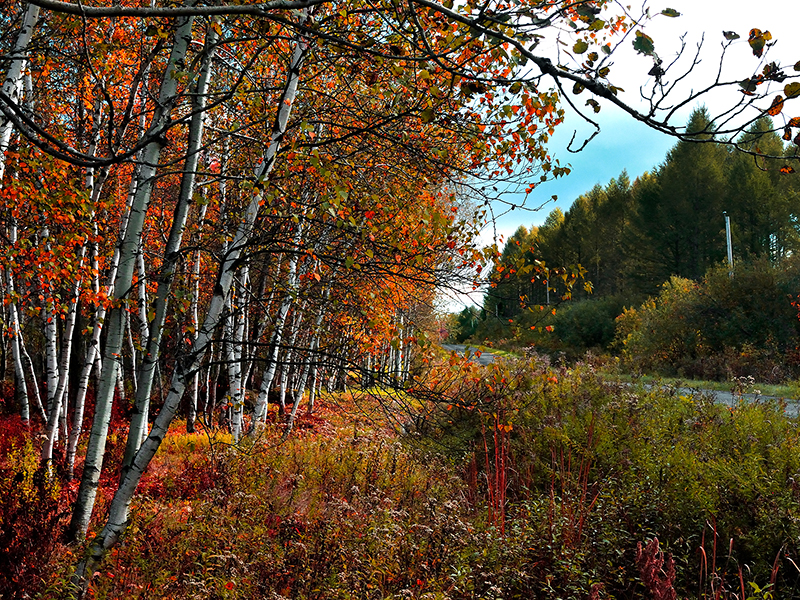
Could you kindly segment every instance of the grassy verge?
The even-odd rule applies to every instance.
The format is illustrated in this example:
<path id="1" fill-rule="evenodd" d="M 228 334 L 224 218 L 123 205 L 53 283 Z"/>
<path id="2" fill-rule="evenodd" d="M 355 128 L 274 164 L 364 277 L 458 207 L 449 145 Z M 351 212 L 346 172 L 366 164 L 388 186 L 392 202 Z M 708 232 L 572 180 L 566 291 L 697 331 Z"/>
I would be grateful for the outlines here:
<path id="1" fill-rule="evenodd" d="M 669 598 L 741 597 L 767 598 L 759 589 L 787 599 L 798 593 L 800 554 L 800 429 L 770 404 L 728 409 L 704 400 L 619 384 L 583 367 L 569 370 L 531 361 L 506 361 L 484 368 L 468 363 L 430 373 L 424 390 L 408 389 L 409 404 L 427 404 L 411 433 L 404 436 L 380 417 L 381 407 L 392 406 L 382 394 L 333 396 L 321 403 L 318 415 L 301 417 L 293 437 L 280 444 L 280 427 L 273 425 L 260 440 L 232 448 L 223 437 L 171 432 L 139 491 L 129 531 L 96 575 L 91 588 L 94 598 L 340 599 L 351 598 L 503 599 L 541 597 L 588 599 Z M 59 548 L 42 573 L 41 598 L 63 598 L 75 550 Z"/>

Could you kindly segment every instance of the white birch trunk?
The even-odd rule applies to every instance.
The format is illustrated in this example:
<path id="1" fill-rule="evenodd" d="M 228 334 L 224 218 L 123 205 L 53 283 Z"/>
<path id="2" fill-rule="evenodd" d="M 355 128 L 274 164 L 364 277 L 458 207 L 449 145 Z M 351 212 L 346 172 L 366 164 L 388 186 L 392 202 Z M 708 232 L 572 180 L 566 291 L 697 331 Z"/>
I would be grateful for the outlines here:
<path id="1" fill-rule="evenodd" d="M 292 431 L 298 408 L 302 400 L 307 382 L 310 370 L 319 341 L 319 334 L 322 322 L 326 313 L 326 305 L 329 299 L 332 285 L 332 280 L 329 282 L 323 295 L 323 302 L 314 323 L 311 340 L 309 346 L 308 352 L 304 359 L 301 375 L 294 395 L 292 408 L 284 435 L 284 439 L 288 437 Z M 313 409 L 313 385 L 309 397 L 309 406 L 308 413 L 310 414 Z"/>
<path id="2" fill-rule="evenodd" d="M 95 364 L 100 362 L 100 337 L 106 312 L 102 304 L 96 308 L 91 337 L 79 378 L 74 404 L 72 425 L 67 443 L 66 456 L 65 460 L 67 477 L 70 481 L 73 476 L 75 459 L 79 440 L 83 429 L 83 421 L 85 409 L 85 402 L 90 376 Z M 87 169 L 86 184 L 91 191 L 91 199 L 92 205 L 96 205 L 99 200 L 102 189 L 108 175 L 108 170 L 102 168 L 98 174 L 93 168 Z M 100 291 L 98 248 L 96 242 L 91 242 L 92 289 L 97 297 Z M 97 101 L 93 114 L 93 131 L 90 149 L 91 155 L 95 152 L 101 119 L 100 102 Z M 110 293 L 116 274 L 119 253 L 115 252 L 111 262 L 111 269 L 108 286 Z M 99 236 L 98 224 L 93 222 L 93 232 L 95 239 Z M 98 365 L 97 370 L 101 369 Z"/>
<path id="3" fill-rule="evenodd" d="M 42 314 L 44 329 L 45 373 L 47 390 L 47 407 L 48 419 L 52 419 L 52 413 L 56 410 L 55 403 L 55 398 L 59 380 L 57 348 L 57 322 L 52 302 L 46 302 L 42 310 Z"/>
<path id="4" fill-rule="evenodd" d="M 297 271 L 298 253 L 294 251 L 289 262 L 287 280 L 287 289 L 275 320 L 274 328 L 270 346 L 270 352 L 257 399 L 256 398 L 253 421 L 255 425 L 266 421 L 268 406 L 268 394 L 276 373 L 281 344 L 283 337 L 283 331 L 289 310 L 294 302 L 299 283 Z M 292 245 L 293 249 L 297 249 L 302 238 L 303 221 L 301 220 L 297 225 Z"/>
<path id="5" fill-rule="evenodd" d="M 43 463 L 50 465 L 59 427 L 61 424 L 64 437 L 66 441 L 67 388 L 69 377 L 69 369 L 72 346 L 72 340 L 77 319 L 78 303 L 82 281 L 78 279 L 75 283 L 66 321 L 65 330 L 63 336 L 59 378 L 54 395 L 54 407 L 49 417 L 45 441 L 42 447 L 41 455 Z M 86 247 L 83 245 L 80 263 L 83 263 Z"/>
<path id="6" fill-rule="evenodd" d="M 303 318 L 304 308 L 302 307 L 295 312 L 292 325 L 290 329 L 290 336 L 288 345 L 284 355 L 283 365 L 281 370 L 280 391 L 279 401 L 281 414 L 285 413 L 287 390 L 289 386 L 293 358 L 296 354 L 296 341 Z"/>
<path id="7" fill-rule="evenodd" d="M 141 236 L 163 142 L 156 140 L 148 144 L 143 155 L 143 164 L 140 170 L 136 192 L 124 237 L 120 245 L 120 257 L 113 295 L 115 303 L 106 325 L 106 346 L 94 415 L 81 482 L 70 525 L 70 536 L 78 540 L 83 538 L 88 527 L 94 505 L 102 465 L 111 413 L 114 389 L 118 377 L 125 329 L 126 300 L 130 291 Z M 177 95 L 178 78 L 175 73 L 183 63 L 191 40 L 193 17 L 179 19 L 180 24 L 175 33 L 173 47 L 162 83 L 157 105 L 153 116 L 151 130 L 158 130 L 168 119 Z"/>
<path id="8" fill-rule="evenodd" d="M 144 258 L 144 252 L 143 243 L 140 243 L 137 253 L 137 277 L 138 311 L 137 311 L 139 322 L 140 346 L 144 347 L 149 337 L 150 330 L 148 325 L 147 308 L 147 276 Z M 138 362 L 133 361 L 134 371 Z"/>
<path id="9" fill-rule="evenodd" d="M 25 10 L 22 26 L 9 57 L 10 63 L 1 91 L 13 102 L 19 102 L 22 94 L 25 70 L 28 63 L 27 50 L 39 17 L 40 8 L 29 3 Z M 29 400 L 23 365 L 23 349 L 21 328 L 19 322 L 19 312 L 16 305 L 16 301 L 12 296 L 10 313 L 12 334 L 12 351 L 21 407 L 21 415 L 24 421 L 29 421 Z M 11 139 L 14 124 L 0 112 L 0 186 L 1 188 L 6 165 L 6 155 Z M 12 295 L 14 291 L 13 274 L 7 270 L 6 277 L 7 292 Z M 12 244 L 16 242 L 17 231 L 16 224 L 12 222 L 9 232 L 9 239 Z M 36 389 L 36 399 L 41 408 L 41 402 L 38 393 L 37 379 L 34 374 L 32 382 Z M 28 358 L 32 372 L 32 364 Z"/>
<path id="10" fill-rule="evenodd" d="M 192 352 L 176 365 L 170 390 L 147 438 L 138 451 L 127 475 L 115 494 L 110 506 L 108 518 L 104 528 L 90 546 L 84 560 L 79 563 L 72 580 L 82 589 L 88 584 L 86 573 L 91 575 L 108 550 L 116 543 L 127 526 L 130 503 L 139 481 L 159 447 L 176 413 L 187 384 L 201 364 L 221 318 L 225 300 L 231 287 L 241 252 L 245 245 L 251 238 L 263 196 L 263 183 L 271 173 L 281 141 L 284 135 L 297 92 L 300 70 L 307 51 L 307 43 L 301 39 L 296 42 L 288 72 L 287 82 L 280 100 L 270 142 L 257 174 L 258 184 L 240 223 L 232 244 L 222 263 L 218 280 L 202 326 Z M 311 12 L 306 8 L 301 21 L 303 25 Z"/>
<path id="11" fill-rule="evenodd" d="M 179 259 L 183 236 L 193 200 L 199 153 L 203 138 L 205 97 L 207 93 L 217 35 L 213 27 L 209 27 L 206 39 L 206 51 L 200 71 L 193 104 L 194 114 L 190 123 L 187 151 L 179 194 L 159 276 L 156 297 L 152 308 L 154 317 L 148 329 L 146 305 L 140 304 L 143 341 L 147 340 L 140 367 L 137 374 L 136 395 L 130 429 L 124 457 L 122 473 L 123 477 L 141 443 L 146 437 L 153 382 L 160 354 L 160 345 L 169 302 L 169 295 Z M 145 292 L 140 287 L 140 303 L 143 301 Z M 196 311 L 196 296 L 193 310 Z M 199 255 L 197 266 L 199 270 Z"/>
<path id="12" fill-rule="evenodd" d="M 35 27 L 38 21 L 40 11 L 39 7 L 29 3 L 25 10 L 22 27 L 17 37 L 14 47 L 9 56 L 10 65 L 2 87 L 2 92 L 14 102 L 18 103 L 22 94 L 24 74 L 27 63 L 27 49 L 31 41 Z M 8 118 L 0 113 L 0 185 L 1 187 L 6 164 L 6 152 L 10 143 L 13 125 Z"/>
<path id="13" fill-rule="evenodd" d="M 47 417 L 40 393 L 36 375 L 32 360 L 28 352 L 24 341 L 24 337 L 20 336 L 19 341 L 20 348 L 23 365 L 27 368 L 33 383 L 31 387 L 38 410 L 45 422 L 47 421 Z"/>
<path id="14" fill-rule="evenodd" d="M 244 320 L 238 309 L 233 303 L 233 297 L 230 304 L 231 311 L 226 320 L 226 357 L 229 385 L 229 400 L 231 408 L 231 432 L 235 444 L 241 439 L 244 407 L 244 394 L 242 382 L 241 356 L 244 328 Z"/>
<path id="15" fill-rule="evenodd" d="M 257 346 L 265 334 L 267 329 L 269 316 L 275 293 L 276 286 L 273 286 L 266 301 L 263 306 L 262 311 L 262 317 L 256 320 L 254 331 L 253 343 Z M 246 364 L 243 380 L 247 386 L 255 362 L 254 357 L 254 353 L 251 353 Z M 265 295 L 267 275 L 263 275 L 259 291 L 257 298 L 261 298 Z M 276 269 L 276 280 L 279 279 L 283 256 L 281 253 L 278 258 Z"/>
<path id="16" fill-rule="evenodd" d="M 22 420 L 27 423 L 30 417 L 29 399 L 22 358 L 22 336 L 13 275 L 10 269 L 5 271 L 6 287 L 6 297 L 10 299 L 9 306 L 9 326 L 11 330 L 11 345 L 15 376 L 17 383 L 17 393 L 20 401 L 21 415 Z M 9 245 L 17 243 L 17 224 L 13 221 L 9 226 Z M 46 422 L 46 415 L 42 409 L 42 417 Z M 35 377 L 32 384 L 36 386 Z"/>
<path id="17" fill-rule="evenodd" d="M 194 329 L 193 338 L 196 343 L 199 326 L 198 304 L 199 292 L 200 266 L 201 257 L 198 249 L 195 253 L 192 278 L 193 290 L 191 305 L 191 312 L 192 324 Z M 189 404 L 187 414 L 187 432 L 191 433 L 195 431 L 195 425 L 198 409 L 200 378 L 199 370 L 194 376 Z M 200 223 L 205 213 L 207 204 L 204 206 L 201 212 Z M 208 400 L 208 387 L 207 389 L 207 402 Z"/>

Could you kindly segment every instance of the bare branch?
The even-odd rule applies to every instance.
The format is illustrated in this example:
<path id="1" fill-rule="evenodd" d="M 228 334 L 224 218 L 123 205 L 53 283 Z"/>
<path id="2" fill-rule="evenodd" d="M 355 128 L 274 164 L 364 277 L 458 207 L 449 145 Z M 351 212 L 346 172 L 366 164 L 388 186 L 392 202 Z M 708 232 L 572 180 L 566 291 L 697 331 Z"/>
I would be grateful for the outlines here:
<path id="1" fill-rule="evenodd" d="M 184 16 L 203 16 L 244 15 L 263 16 L 272 11 L 279 11 L 298 10 L 324 4 L 331 0 L 273 0 L 265 3 L 246 5 L 194 6 L 186 6 L 170 8 L 151 8 L 118 6 L 102 7 L 95 7 L 52 0 L 30 0 L 29 3 L 54 12 L 80 16 L 90 19 L 98 19 L 110 17 L 169 18 Z"/>

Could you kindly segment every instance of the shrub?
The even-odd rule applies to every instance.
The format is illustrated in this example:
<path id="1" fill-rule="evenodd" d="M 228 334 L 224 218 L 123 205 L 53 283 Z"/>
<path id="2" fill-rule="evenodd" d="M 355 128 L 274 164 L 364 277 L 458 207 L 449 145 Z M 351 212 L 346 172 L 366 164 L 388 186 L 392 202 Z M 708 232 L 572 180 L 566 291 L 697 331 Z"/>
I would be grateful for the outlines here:
<path id="1" fill-rule="evenodd" d="M 562 596 L 587 597 L 597 582 L 609 597 L 647 597 L 637 564 L 637 546 L 656 537 L 676 564 L 675 588 L 688 595 L 697 583 L 699 549 L 708 557 L 708 572 L 738 582 L 738 568 L 762 586 L 772 578 L 776 556 L 786 568 L 775 583 L 787 590 L 798 583 L 796 572 L 784 555 L 794 560 L 798 554 L 799 525 L 800 431 L 795 421 L 784 417 L 782 404 L 741 405 L 731 411 L 702 396 L 682 396 L 674 392 L 607 384 L 588 368 L 549 370 L 531 378 L 532 368 L 520 363 L 494 366 L 475 386 L 471 397 L 462 390 L 463 408 L 452 409 L 440 423 L 436 439 L 442 444 L 462 444 L 475 454 L 467 480 L 476 490 L 469 496 L 481 498 L 492 516 L 492 481 L 506 481 L 506 531 L 512 534 L 502 564 L 519 563 L 521 572 L 537 574 L 524 584 L 537 594 L 555 593 L 543 584 L 549 581 Z M 507 439 L 491 434 L 494 422 L 510 433 Z M 711 557 L 720 558 L 713 567 Z"/>
<path id="2" fill-rule="evenodd" d="M 796 349 L 800 343 L 800 330 L 797 309 L 793 304 L 797 277 L 795 268 L 775 268 L 765 261 L 738 266 L 734 278 L 729 277 L 727 267 L 711 269 L 702 283 L 674 277 L 665 283 L 658 297 L 647 301 L 637 309 L 627 309 L 617 320 L 616 344 L 632 368 L 666 374 L 721 380 L 750 376 L 762 381 L 777 383 L 797 374 L 798 365 Z"/>
<path id="3" fill-rule="evenodd" d="M 40 456 L 31 439 L 29 438 L 12 443 L 0 467 L 0 490 L 2 494 L 0 505 L 0 598 L 27 598 L 39 589 L 40 577 L 56 549 L 63 518 L 67 512 L 61 507 L 62 492 L 57 478 L 40 464 Z"/>
<path id="4" fill-rule="evenodd" d="M 574 355 L 583 355 L 588 349 L 607 349 L 614 340 L 616 319 L 623 311 L 623 302 L 619 297 L 609 296 L 604 298 L 586 300 L 567 304 L 557 310 L 553 324 L 555 338 Z"/>

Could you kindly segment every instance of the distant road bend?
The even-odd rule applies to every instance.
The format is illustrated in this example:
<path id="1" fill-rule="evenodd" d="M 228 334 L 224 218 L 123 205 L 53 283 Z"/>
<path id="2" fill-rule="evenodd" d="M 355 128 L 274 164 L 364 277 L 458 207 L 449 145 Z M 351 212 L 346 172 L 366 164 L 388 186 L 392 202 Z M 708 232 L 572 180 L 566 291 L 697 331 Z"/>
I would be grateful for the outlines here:
<path id="1" fill-rule="evenodd" d="M 688 396 L 702 393 L 713 398 L 716 403 L 734 408 L 739 401 L 751 402 L 780 400 L 779 398 L 760 394 L 746 393 L 740 395 L 725 391 L 683 387 L 679 387 L 675 390 L 677 394 Z M 469 355 L 472 361 L 481 365 L 490 365 L 497 357 L 490 352 L 481 351 L 471 346 L 460 344 L 442 344 L 442 348 L 449 352 L 454 352 L 463 356 L 469 349 Z M 791 417 L 797 417 L 800 412 L 800 400 L 785 399 L 786 403 L 785 414 Z M 650 388 L 649 384 L 644 386 Z"/>
<path id="2" fill-rule="evenodd" d="M 698 388 L 678 387 L 676 393 L 683 396 L 689 396 L 698 394 L 702 394 L 712 397 L 715 403 L 725 405 L 732 408 L 736 406 L 740 401 L 745 402 L 774 401 L 785 400 L 785 415 L 791 417 L 798 417 L 798 400 L 791 399 L 752 393 L 734 394 L 733 392 Z M 648 388 L 653 386 L 648 385 L 644 386 Z"/>
<path id="3" fill-rule="evenodd" d="M 455 352 L 460 355 L 465 355 L 465 354 L 469 348 L 469 356 L 472 362 L 482 365 L 489 365 L 495 361 L 495 356 L 490 352 L 482 351 L 470 346 L 459 344 L 442 344 L 443 349 L 449 352 Z"/>

